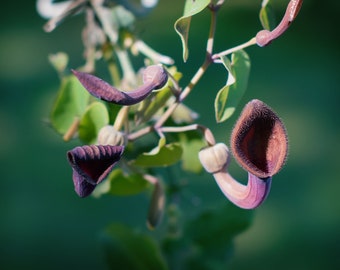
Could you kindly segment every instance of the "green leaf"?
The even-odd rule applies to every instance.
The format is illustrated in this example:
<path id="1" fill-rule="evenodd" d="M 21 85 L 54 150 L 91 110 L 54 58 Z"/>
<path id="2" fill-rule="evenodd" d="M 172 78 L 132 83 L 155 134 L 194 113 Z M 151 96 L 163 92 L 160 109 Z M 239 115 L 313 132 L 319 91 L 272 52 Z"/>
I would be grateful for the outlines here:
<path id="1" fill-rule="evenodd" d="M 145 270 L 164 270 L 168 269 L 159 247 L 155 241 L 148 235 L 137 232 L 125 225 L 115 223 L 109 226 L 101 236 L 101 242 L 104 252 L 105 257 L 110 269 L 122 269 Z"/>
<path id="2" fill-rule="evenodd" d="M 215 210 L 206 210 L 202 212 L 195 218 L 189 222 L 185 228 L 184 235 L 190 239 L 190 241 L 194 246 L 194 251 L 188 259 L 187 264 L 188 269 L 209 269 L 222 269 L 221 265 L 225 264 L 226 254 L 231 251 L 233 239 L 240 233 L 245 230 L 250 226 L 252 219 L 252 212 L 247 210 L 241 209 L 230 203 L 224 203 L 219 207 L 213 209 Z"/>
<path id="3" fill-rule="evenodd" d="M 108 194 L 118 196 L 127 196 L 139 194 L 149 188 L 149 182 L 143 178 L 142 174 L 134 173 L 129 174 L 125 173 L 119 168 L 112 171 L 104 182 L 97 186 L 92 195 L 97 198 L 104 194 Z"/>
<path id="4" fill-rule="evenodd" d="M 137 166 L 144 167 L 159 167 L 172 165 L 179 161 L 181 159 L 182 155 L 182 150 L 181 146 L 177 143 L 165 144 L 166 143 L 165 138 L 161 138 L 158 146 L 149 152 L 148 153 L 144 153 L 138 156 L 137 159 L 132 162 L 132 164 Z"/>
<path id="5" fill-rule="evenodd" d="M 202 166 L 200 162 L 198 157 L 198 153 L 201 148 L 205 146 L 205 142 L 200 138 L 195 138 L 197 137 L 192 138 L 187 134 L 189 133 L 180 133 L 179 136 L 181 145 L 183 149 L 182 162 L 182 169 L 187 171 L 189 172 L 198 173 L 202 171 Z"/>
<path id="6" fill-rule="evenodd" d="M 83 87 L 75 76 L 71 75 L 62 78 L 61 85 L 58 94 L 57 98 L 54 104 L 51 112 L 50 119 L 52 126 L 57 132 L 61 134 L 65 134 L 72 124 L 76 118 L 80 118 L 84 112 L 89 101 L 90 95 Z"/>
<path id="7" fill-rule="evenodd" d="M 78 130 L 79 134 L 79 138 L 85 143 L 90 144 L 94 144 L 97 140 L 97 136 L 100 129 L 109 123 L 109 118 L 108 111 L 106 107 L 103 103 L 99 102 L 93 102 L 87 109 L 80 121 Z"/>
<path id="8" fill-rule="evenodd" d="M 184 10 L 183 16 L 176 21 L 174 26 L 176 31 L 179 35 L 181 39 L 183 50 L 183 58 L 184 62 L 186 62 L 188 58 L 188 39 L 191 20 L 191 17 L 196 14 L 197 14 L 203 10 L 209 5 L 210 1 L 211 0 L 186 0 Z"/>
<path id="9" fill-rule="evenodd" d="M 59 74 L 62 74 L 65 70 L 66 66 L 67 67 L 69 59 L 67 54 L 63 52 L 59 52 L 57 53 L 48 55 L 50 56 L 48 57 L 49 61 Z"/>
<path id="10" fill-rule="evenodd" d="M 215 100 L 215 116 L 218 123 L 222 122 L 228 119 L 234 112 L 239 102 L 244 94 L 246 90 L 249 77 L 250 69 L 250 61 L 249 57 L 245 51 L 241 50 L 232 54 L 232 60 L 231 65 L 227 57 L 222 57 L 221 59 L 223 63 L 229 74 L 228 79 L 226 84 L 217 94 Z"/>
<path id="11" fill-rule="evenodd" d="M 269 30 L 269 31 L 275 28 L 276 26 L 276 20 L 274 10 L 270 0 L 263 0 L 261 10 L 260 8 L 259 18 L 262 25 L 264 29 Z"/>
<path id="12" fill-rule="evenodd" d="M 207 249 L 216 246 L 228 244 L 235 236 L 249 227 L 252 219 L 252 211 L 242 209 L 229 202 L 225 202 L 218 207 L 215 207 L 211 210 L 206 210 L 202 212 L 194 219 L 189 222 L 186 228 L 186 234 L 191 238 L 193 242 Z"/>
<path id="13" fill-rule="evenodd" d="M 108 180 L 110 184 L 109 194 L 114 195 L 126 196 L 130 195 L 134 195 L 140 193 L 144 191 L 148 188 L 149 184 L 149 182 L 144 179 L 142 175 L 136 173 L 130 174 L 124 174 L 122 170 L 120 169 L 116 169 L 108 176 Z"/>

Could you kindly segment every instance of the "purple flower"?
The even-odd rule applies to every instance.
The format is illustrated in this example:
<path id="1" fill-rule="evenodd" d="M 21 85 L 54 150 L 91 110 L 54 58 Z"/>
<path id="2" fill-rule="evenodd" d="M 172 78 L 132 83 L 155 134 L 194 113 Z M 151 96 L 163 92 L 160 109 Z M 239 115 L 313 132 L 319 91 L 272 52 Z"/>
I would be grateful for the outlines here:
<path id="1" fill-rule="evenodd" d="M 100 145 L 86 145 L 84 146 L 79 146 L 67 152 L 67 157 L 73 171 L 73 180 L 76 193 L 81 197 L 85 197 L 90 195 L 96 186 L 98 184 L 104 180 L 111 171 L 118 161 L 119 161 L 124 150 L 124 146 Z"/>

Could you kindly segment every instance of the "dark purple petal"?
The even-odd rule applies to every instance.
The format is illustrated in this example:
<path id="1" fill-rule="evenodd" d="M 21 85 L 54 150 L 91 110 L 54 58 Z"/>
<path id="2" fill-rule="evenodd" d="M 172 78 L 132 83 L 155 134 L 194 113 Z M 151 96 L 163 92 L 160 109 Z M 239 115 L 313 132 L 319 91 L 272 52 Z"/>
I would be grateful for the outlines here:
<path id="1" fill-rule="evenodd" d="M 153 65 L 148 67 L 144 70 L 143 77 L 143 85 L 142 85 L 135 89 L 127 92 L 121 91 L 99 78 L 93 75 L 86 73 L 74 70 L 72 70 L 73 74 L 77 77 L 80 82 L 90 94 L 100 99 L 117 104 L 122 105 L 132 105 L 142 101 L 154 90 L 163 87 L 166 83 L 168 79 L 168 74 L 164 68 L 158 65 Z"/>
<path id="2" fill-rule="evenodd" d="M 89 196 L 92 193 L 96 186 L 97 185 L 93 185 L 87 182 L 84 177 L 81 176 L 77 171 L 73 169 L 73 178 L 74 188 L 76 192 L 81 198 Z"/>
<path id="3" fill-rule="evenodd" d="M 92 185 L 96 185 L 103 181 L 106 177 L 111 171 L 113 167 L 120 159 L 123 152 L 124 148 L 123 146 L 101 145 L 93 145 L 89 146 L 79 146 L 67 152 L 67 156 L 68 160 L 71 165 L 74 172 L 73 177 L 75 182 L 75 186 L 83 186 L 83 180 Z"/>

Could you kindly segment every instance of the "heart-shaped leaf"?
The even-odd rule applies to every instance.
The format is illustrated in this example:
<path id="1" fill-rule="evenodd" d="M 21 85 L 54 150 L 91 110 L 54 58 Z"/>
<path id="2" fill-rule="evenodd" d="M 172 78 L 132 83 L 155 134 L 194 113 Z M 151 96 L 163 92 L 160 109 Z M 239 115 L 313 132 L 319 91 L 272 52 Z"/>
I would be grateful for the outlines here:
<path id="1" fill-rule="evenodd" d="M 224 269 L 228 253 L 232 251 L 232 242 L 235 236 L 250 226 L 252 218 L 252 212 L 243 210 L 231 204 L 224 204 L 219 207 L 215 207 L 214 210 L 207 210 L 203 211 L 194 219 L 187 223 L 183 235 L 190 239 L 190 243 L 195 247 L 195 251 L 187 258 L 186 269 Z"/>
<path id="2" fill-rule="evenodd" d="M 223 63 L 228 72 L 228 79 L 226 84 L 217 94 L 215 100 L 215 111 L 216 121 L 219 123 L 224 121 L 228 119 L 234 112 L 239 102 L 246 90 L 250 71 L 250 60 L 248 55 L 245 51 L 241 50 L 232 54 L 231 63 L 227 57 L 220 57 Z"/>
<path id="3" fill-rule="evenodd" d="M 56 101 L 55 102 L 50 116 L 50 120 L 53 127 L 57 132 L 61 134 L 65 134 L 72 124 L 75 118 L 80 118 L 86 109 L 90 96 L 90 94 L 84 89 L 75 76 L 72 75 L 62 78 L 61 84 Z"/>
<path id="4" fill-rule="evenodd" d="M 168 166 L 174 164 L 180 160 L 182 156 L 182 150 L 181 146 L 177 143 L 166 144 L 165 138 L 161 138 L 159 142 L 158 146 L 151 150 L 150 152 L 139 155 L 136 160 L 132 161 L 132 164 L 137 166 L 144 167 L 157 167 Z"/>
<path id="5" fill-rule="evenodd" d="M 180 133 L 179 136 L 181 145 L 183 149 L 182 162 L 182 169 L 189 172 L 198 173 L 202 171 L 202 166 L 199 159 L 197 154 L 202 147 L 204 147 L 205 143 L 204 142 L 201 138 L 197 137 L 189 136 L 190 133 Z"/>
<path id="6" fill-rule="evenodd" d="M 79 126 L 79 138 L 84 142 L 88 144 L 92 144 L 96 142 L 98 133 L 100 129 L 109 123 L 109 116 L 108 111 L 106 107 L 103 103 L 99 102 L 93 102 L 87 109 L 80 121 Z"/>
<path id="7" fill-rule="evenodd" d="M 130 174 L 124 174 L 122 170 L 120 169 L 116 169 L 118 170 L 114 170 L 109 176 L 108 179 L 110 183 L 110 187 L 109 194 L 122 196 L 133 195 L 140 193 L 146 190 L 149 185 L 149 182 L 148 182 L 144 179 L 142 175 L 136 173 Z"/>
<path id="8" fill-rule="evenodd" d="M 176 21 L 174 26 L 176 31 L 179 35 L 181 39 L 183 52 L 183 58 L 184 62 L 186 62 L 188 58 L 189 53 L 188 50 L 188 39 L 191 20 L 191 17 L 196 14 L 197 14 L 203 10 L 209 5 L 210 1 L 211 0 L 186 0 L 184 10 L 183 16 Z"/>
<path id="9" fill-rule="evenodd" d="M 164 270 L 168 269 L 159 247 L 155 241 L 149 235 L 137 232 L 125 225 L 116 223 L 109 226 L 101 236 L 101 243 L 103 247 L 105 257 L 110 269 L 122 269 L 145 270 Z"/>

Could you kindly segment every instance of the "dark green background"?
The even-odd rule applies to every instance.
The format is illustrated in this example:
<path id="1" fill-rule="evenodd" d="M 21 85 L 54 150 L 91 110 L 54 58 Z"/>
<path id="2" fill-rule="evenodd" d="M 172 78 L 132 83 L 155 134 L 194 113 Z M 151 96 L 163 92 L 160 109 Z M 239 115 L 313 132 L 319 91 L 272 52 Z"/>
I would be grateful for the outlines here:
<path id="1" fill-rule="evenodd" d="M 256 210 L 252 227 L 236 238 L 234 255 L 226 268 L 235 269 L 336 269 L 340 262 L 340 244 L 339 101 L 339 1 L 306 1 L 297 19 L 285 35 L 266 48 L 254 47 L 247 49 L 252 61 L 252 67 L 248 89 L 235 116 L 225 123 L 218 125 L 214 123 L 213 102 L 216 91 L 224 85 L 226 79 L 222 66 L 213 66 L 186 102 L 201 114 L 200 122 L 210 126 L 220 141 L 227 142 L 231 128 L 242 106 L 252 98 L 261 99 L 275 109 L 284 121 L 288 130 L 290 139 L 290 154 L 286 166 L 273 180 L 272 191 L 265 204 Z M 80 199 L 74 194 L 70 170 L 64 153 L 79 142 L 64 143 L 45 123 L 59 83 L 57 75 L 47 61 L 48 54 L 63 50 L 71 56 L 70 67 L 77 67 L 83 63 L 80 30 L 83 24 L 83 15 L 63 23 L 56 31 L 48 34 L 42 31 L 43 20 L 36 13 L 34 0 L 24 1 L 6 1 L 2 3 L 0 22 L 0 218 L 0 269 L 105 269 L 97 239 L 99 232 L 110 222 L 123 221 L 129 224 L 144 223 L 148 197 L 144 195 L 126 198 L 106 197 L 97 200 L 92 198 Z M 182 64 L 180 41 L 173 29 L 173 23 L 182 13 L 182 1 L 167 1 L 163 0 L 150 16 L 142 20 L 136 27 L 141 37 L 154 48 L 173 57 L 184 74 L 183 83 L 187 82 L 190 76 L 203 60 L 205 41 L 208 29 L 209 17 L 207 11 L 193 18 L 190 36 L 190 55 L 187 64 Z M 261 1 L 244 0 L 240 1 L 228 1 L 219 15 L 215 48 L 217 52 L 246 41 L 261 28 L 256 14 Z M 210 175 L 202 174 L 189 180 L 198 187 L 193 192 L 202 199 L 202 205 L 224 199 Z M 232 166 L 233 174 L 241 179 L 245 179 L 247 175 L 236 166 Z M 285 1 L 280 1 L 276 6 L 278 17 L 283 13 Z"/>

